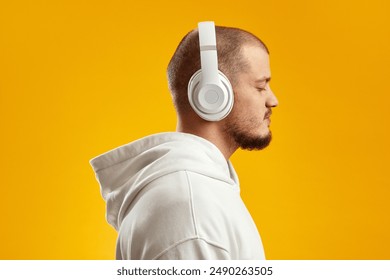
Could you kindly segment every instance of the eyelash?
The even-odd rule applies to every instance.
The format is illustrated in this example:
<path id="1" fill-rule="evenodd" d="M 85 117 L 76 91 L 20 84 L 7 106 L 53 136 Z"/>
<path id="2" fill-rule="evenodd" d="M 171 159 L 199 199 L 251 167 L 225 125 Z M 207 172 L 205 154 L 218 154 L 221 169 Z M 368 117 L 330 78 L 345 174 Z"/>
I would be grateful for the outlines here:
<path id="1" fill-rule="evenodd" d="M 266 88 L 257 88 L 258 91 L 261 92 L 266 90 Z"/>

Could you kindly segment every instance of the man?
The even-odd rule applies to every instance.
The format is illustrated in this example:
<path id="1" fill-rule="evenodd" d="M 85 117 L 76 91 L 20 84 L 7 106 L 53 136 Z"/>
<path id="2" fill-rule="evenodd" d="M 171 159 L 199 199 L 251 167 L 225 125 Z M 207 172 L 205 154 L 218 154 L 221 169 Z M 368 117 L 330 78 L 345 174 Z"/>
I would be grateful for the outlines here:
<path id="1" fill-rule="evenodd" d="M 183 38 L 168 65 L 168 81 L 178 118 L 177 131 L 152 135 L 112 150 L 91 160 L 92 165 L 101 186 L 102 194 L 107 203 L 107 220 L 119 233 L 116 251 L 116 259 L 265 259 L 262 242 L 256 227 L 239 194 L 240 189 L 237 176 L 229 160 L 230 156 L 240 147 L 249 150 L 265 148 L 271 142 L 270 120 L 271 108 L 277 106 L 278 102 L 270 87 L 271 78 L 268 49 L 261 40 L 250 33 L 236 28 L 221 27 L 217 26 L 215 30 L 216 36 L 216 49 L 218 56 L 218 67 L 230 81 L 234 95 L 234 104 L 230 112 L 223 119 L 214 121 L 206 120 L 198 115 L 189 101 L 188 84 L 193 74 L 204 66 L 201 65 L 198 29 L 191 31 Z M 213 46 L 205 45 L 200 50 L 215 50 Z"/>

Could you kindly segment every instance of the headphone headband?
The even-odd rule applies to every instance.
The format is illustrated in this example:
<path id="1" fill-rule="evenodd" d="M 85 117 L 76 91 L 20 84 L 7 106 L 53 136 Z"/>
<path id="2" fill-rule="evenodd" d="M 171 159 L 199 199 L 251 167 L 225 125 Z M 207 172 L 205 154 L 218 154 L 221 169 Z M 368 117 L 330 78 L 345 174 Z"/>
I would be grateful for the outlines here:
<path id="1" fill-rule="evenodd" d="M 201 65 L 202 73 L 202 85 L 211 84 L 220 84 L 218 73 L 218 63 L 216 42 L 216 38 L 215 27 L 214 22 L 210 21 L 206 22 L 199 22 L 198 25 L 199 36 L 200 52 Z"/>

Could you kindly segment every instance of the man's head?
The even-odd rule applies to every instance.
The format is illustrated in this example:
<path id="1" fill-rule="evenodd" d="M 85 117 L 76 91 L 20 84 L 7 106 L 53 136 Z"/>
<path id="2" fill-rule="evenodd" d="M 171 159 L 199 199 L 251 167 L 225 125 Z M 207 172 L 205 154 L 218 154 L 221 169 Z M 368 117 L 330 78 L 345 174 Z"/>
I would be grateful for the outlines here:
<path id="1" fill-rule="evenodd" d="M 277 101 L 269 86 L 271 74 L 269 64 L 269 51 L 263 42 L 251 33 L 240 29 L 216 26 L 216 33 L 218 60 L 218 67 L 228 78 L 232 85 L 234 93 L 234 106 L 227 118 L 217 123 L 219 132 L 225 137 L 231 138 L 232 145 L 246 149 L 261 149 L 268 145 L 271 139 L 271 133 L 268 127 L 271 108 L 277 105 Z M 187 120 L 194 124 L 199 123 L 209 127 L 209 122 L 203 120 L 194 113 L 188 101 L 187 90 L 188 83 L 192 75 L 201 68 L 198 32 L 196 28 L 187 34 L 181 41 L 168 66 L 167 72 L 168 76 L 168 83 L 179 119 Z"/>

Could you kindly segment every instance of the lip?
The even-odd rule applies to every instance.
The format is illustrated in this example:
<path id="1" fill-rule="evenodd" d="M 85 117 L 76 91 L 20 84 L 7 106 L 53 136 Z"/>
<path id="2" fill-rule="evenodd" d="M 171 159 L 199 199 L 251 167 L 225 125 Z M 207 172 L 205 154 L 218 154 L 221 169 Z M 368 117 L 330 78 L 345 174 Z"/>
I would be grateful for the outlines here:
<path id="1" fill-rule="evenodd" d="M 265 119 L 270 119 L 270 117 L 272 113 L 272 111 L 268 111 L 270 112 L 267 112 L 266 116 L 265 114 Z"/>

